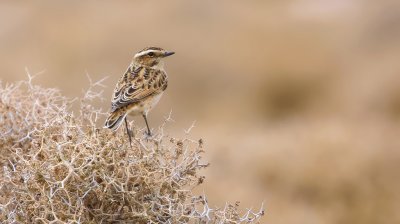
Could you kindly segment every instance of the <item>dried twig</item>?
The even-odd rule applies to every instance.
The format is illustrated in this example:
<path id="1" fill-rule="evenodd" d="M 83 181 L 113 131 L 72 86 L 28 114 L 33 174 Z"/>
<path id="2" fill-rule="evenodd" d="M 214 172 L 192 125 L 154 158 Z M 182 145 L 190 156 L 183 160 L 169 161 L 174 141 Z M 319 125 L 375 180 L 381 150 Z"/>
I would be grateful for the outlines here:
<path id="1" fill-rule="evenodd" d="M 199 174 L 199 170 L 209 165 L 201 161 L 202 147 L 202 140 L 194 141 L 188 136 L 195 123 L 185 131 L 187 137 L 183 139 L 170 138 L 164 131 L 165 124 L 172 121 L 171 111 L 160 128 L 157 137 L 147 141 L 136 134 L 131 148 L 125 140 L 123 129 L 115 133 L 108 130 L 96 128 L 96 123 L 104 119 L 105 113 L 91 105 L 92 101 L 102 99 L 103 80 L 94 81 L 88 76 L 90 86 L 80 101 L 80 112 L 77 117 L 70 111 L 71 105 L 75 101 L 62 96 L 58 90 L 42 88 L 32 83 L 33 76 L 28 73 L 29 80 L 17 83 L 0 86 L 0 163 L 2 171 L 0 175 L 0 222 L 5 223 L 108 223 L 112 222 L 135 223 L 246 223 L 257 222 L 263 214 L 263 209 L 256 213 L 250 209 L 240 216 L 238 206 L 228 205 L 222 210 L 209 207 L 205 196 L 196 196 L 191 190 L 203 182 L 205 178 Z"/>

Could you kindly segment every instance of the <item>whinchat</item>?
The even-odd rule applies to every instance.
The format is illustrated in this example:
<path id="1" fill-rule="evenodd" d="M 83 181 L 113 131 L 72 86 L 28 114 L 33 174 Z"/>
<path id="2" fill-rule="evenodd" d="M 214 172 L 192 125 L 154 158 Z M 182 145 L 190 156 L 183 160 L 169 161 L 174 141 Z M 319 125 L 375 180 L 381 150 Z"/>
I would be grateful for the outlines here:
<path id="1" fill-rule="evenodd" d="M 105 127 L 116 131 L 120 126 L 124 120 L 130 142 L 131 144 L 131 137 L 127 122 L 127 115 L 142 115 L 145 121 L 147 128 L 147 135 L 151 136 L 151 132 L 148 124 L 147 117 L 149 111 L 157 104 L 167 87 L 168 81 L 168 76 L 164 69 L 163 57 L 164 58 L 174 54 L 174 52 L 170 52 L 158 47 L 148 47 L 135 54 L 132 61 L 127 70 L 117 83 L 112 97 L 111 110 L 109 115 L 105 122 Z"/>

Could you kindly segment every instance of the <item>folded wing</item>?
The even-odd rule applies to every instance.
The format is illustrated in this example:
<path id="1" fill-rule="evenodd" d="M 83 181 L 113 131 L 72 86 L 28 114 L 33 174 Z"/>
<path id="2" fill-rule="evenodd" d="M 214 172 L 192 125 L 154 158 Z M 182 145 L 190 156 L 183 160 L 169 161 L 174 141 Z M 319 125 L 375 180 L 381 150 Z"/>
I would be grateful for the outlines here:
<path id="1" fill-rule="evenodd" d="M 164 71 L 156 70 L 150 70 L 143 67 L 134 68 L 131 66 L 125 74 L 117 84 L 113 94 L 111 113 L 125 106 L 139 102 L 145 99 L 150 96 L 158 94 L 165 90 L 167 86 L 167 76 Z"/>

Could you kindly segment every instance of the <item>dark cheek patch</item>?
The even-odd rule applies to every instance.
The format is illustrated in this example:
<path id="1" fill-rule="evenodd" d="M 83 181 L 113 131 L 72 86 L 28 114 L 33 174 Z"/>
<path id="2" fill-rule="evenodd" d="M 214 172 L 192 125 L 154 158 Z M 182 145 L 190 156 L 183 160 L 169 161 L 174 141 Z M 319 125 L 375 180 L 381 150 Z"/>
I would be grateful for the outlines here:
<path id="1" fill-rule="evenodd" d="M 150 66 L 152 67 L 158 64 L 158 61 L 153 61 Z"/>

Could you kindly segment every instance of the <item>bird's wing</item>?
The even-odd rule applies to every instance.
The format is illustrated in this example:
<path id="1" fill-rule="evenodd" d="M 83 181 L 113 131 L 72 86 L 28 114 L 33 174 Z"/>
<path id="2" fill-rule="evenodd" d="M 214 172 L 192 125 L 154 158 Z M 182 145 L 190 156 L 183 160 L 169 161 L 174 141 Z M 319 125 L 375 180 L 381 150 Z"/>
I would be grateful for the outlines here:
<path id="1" fill-rule="evenodd" d="M 150 96 L 160 93 L 167 88 L 167 77 L 164 71 L 157 70 L 153 70 L 142 67 L 138 68 L 129 68 L 128 70 L 117 84 L 114 93 L 112 101 L 112 107 L 111 111 L 114 111 L 120 108 L 130 104 L 139 102 Z"/>

